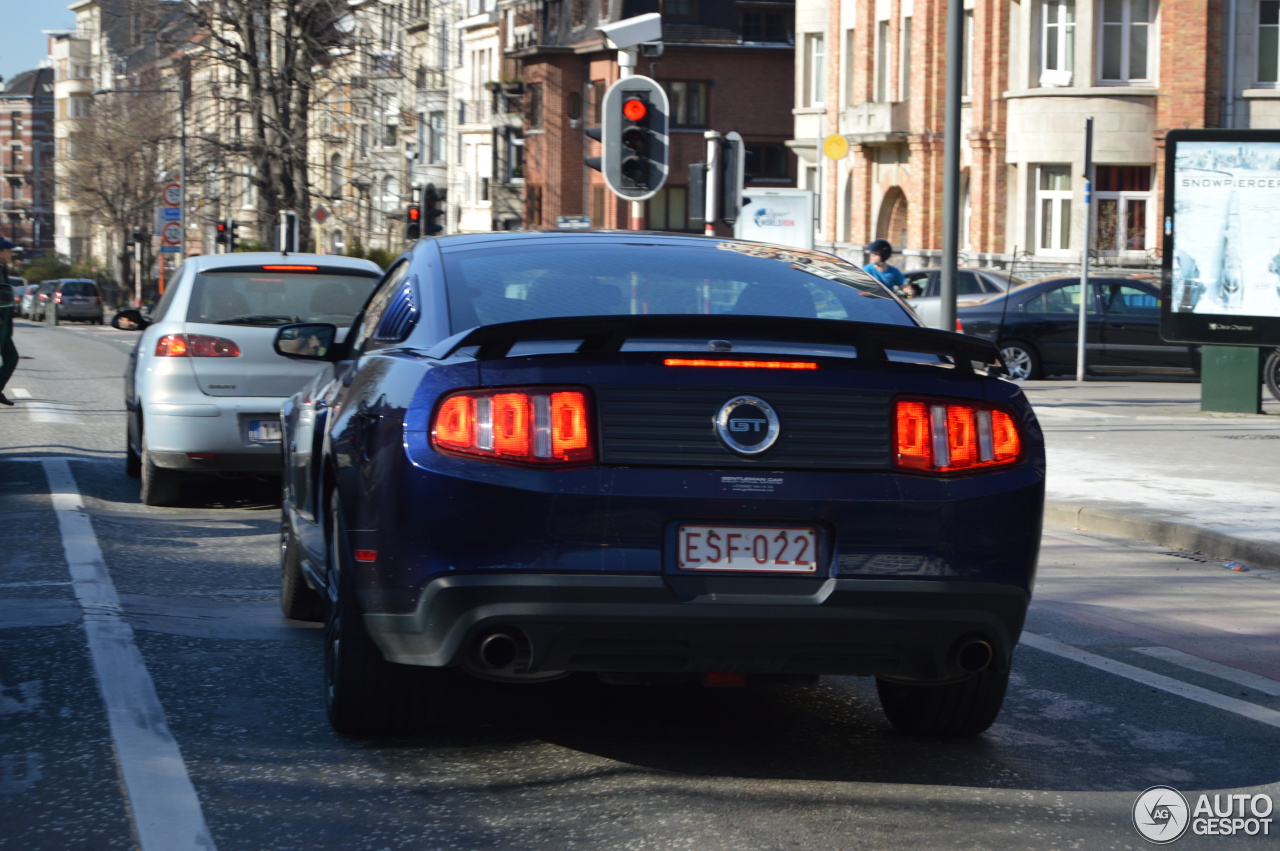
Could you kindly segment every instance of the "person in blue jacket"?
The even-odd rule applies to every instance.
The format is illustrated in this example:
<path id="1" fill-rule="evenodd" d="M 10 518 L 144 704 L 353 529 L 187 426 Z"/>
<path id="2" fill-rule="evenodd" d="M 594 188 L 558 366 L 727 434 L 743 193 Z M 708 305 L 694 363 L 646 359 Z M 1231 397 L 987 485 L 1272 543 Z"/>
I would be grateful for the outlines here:
<path id="1" fill-rule="evenodd" d="M 893 252 L 891 244 L 886 239 L 875 239 L 864 248 L 872 261 L 862 268 L 889 288 L 896 291 L 906 282 L 903 273 L 896 267 L 887 263 Z"/>
<path id="2" fill-rule="evenodd" d="M 4 395 L 3 388 L 16 368 L 19 357 L 13 338 L 13 316 L 15 307 L 12 287 L 9 283 L 8 267 L 12 261 L 12 249 L 16 247 L 10 240 L 0 237 L 0 404 L 11 406 L 15 404 Z"/>

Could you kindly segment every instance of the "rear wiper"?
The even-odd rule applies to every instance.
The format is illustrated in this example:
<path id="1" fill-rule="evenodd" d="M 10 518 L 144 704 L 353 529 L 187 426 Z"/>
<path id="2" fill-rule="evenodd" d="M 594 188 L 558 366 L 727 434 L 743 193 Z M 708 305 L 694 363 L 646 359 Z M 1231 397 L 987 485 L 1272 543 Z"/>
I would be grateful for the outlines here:
<path id="1" fill-rule="evenodd" d="M 214 324 L 228 324 L 272 326 L 296 323 L 301 321 L 299 317 L 290 315 L 246 315 L 218 321 Z"/>

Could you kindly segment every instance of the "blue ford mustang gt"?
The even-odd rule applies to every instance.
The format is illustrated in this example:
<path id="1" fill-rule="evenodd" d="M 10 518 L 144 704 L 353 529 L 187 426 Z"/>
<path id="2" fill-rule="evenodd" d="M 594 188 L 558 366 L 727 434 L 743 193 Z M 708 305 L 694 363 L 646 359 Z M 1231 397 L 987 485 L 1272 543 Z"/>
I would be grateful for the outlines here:
<path id="1" fill-rule="evenodd" d="M 281 603 L 289 617 L 324 621 L 328 714 L 335 729 L 350 736 L 397 732 L 442 709 L 470 675 L 518 684 L 587 672 L 617 684 L 685 681 L 712 686 L 810 682 L 819 675 L 874 675 L 887 718 L 901 731 L 961 736 L 985 731 L 999 713 L 1033 585 L 1043 510 L 1044 440 L 1029 405 L 988 341 L 922 327 L 897 298 L 861 270 L 827 254 L 741 241 L 632 232 L 459 235 L 420 241 L 388 270 L 341 344 L 334 325 L 298 324 L 278 329 L 277 352 L 331 365 L 285 404 Z"/>

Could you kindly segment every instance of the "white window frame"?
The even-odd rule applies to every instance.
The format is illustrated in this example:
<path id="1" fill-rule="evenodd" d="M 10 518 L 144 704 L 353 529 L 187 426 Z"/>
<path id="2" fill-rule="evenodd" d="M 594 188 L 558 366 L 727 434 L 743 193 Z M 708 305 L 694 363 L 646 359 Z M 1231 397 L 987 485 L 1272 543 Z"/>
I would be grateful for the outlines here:
<path id="1" fill-rule="evenodd" d="M 805 88 L 803 102 L 806 107 L 820 107 L 825 105 L 826 69 L 825 33 L 805 33 L 805 73 L 804 80 Z"/>
<path id="2" fill-rule="evenodd" d="M 1154 83 L 1153 72 L 1156 67 L 1156 49 L 1157 45 L 1155 21 L 1158 8 L 1156 0 L 1103 0 L 1096 5 L 1097 25 L 1097 79 L 1099 85 L 1150 85 Z M 1136 27 L 1146 27 L 1146 76 L 1135 76 L 1132 72 L 1132 57 L 1131 48 Z M 1121 50 L 1119 75 L 1115 77 L 1105 77 L 1107 35 L 1118 28 Z M 1118 2 L 1121 6 L 1123 19 L 1119 22 L 1109 22 L 1105 19 L 1107 2 Z M 1134 22 L 1133 17 L 1133 7 L 1135 3 L 1146 3 L 1149 21 Z"/>
<path id="3" fill-rule="evenodd" d="M 873 100 L 878 103 L 889 102 L 889 45 L 891 30 L 889 20 L 877 20 L 876 25 L 874 52 L 874 71 Z"/>
<path id="4" fill-rule="evenodd" d="M 905 16 L 900 19 L 898 54 L 898 101 L 907 101 L 910 97 L 911 50 L 910 46 L 912 27 L 912 16 Z"/>
<path id="5" fill-rule="evenodd" d="M 1095 210 L 1094 215 L 1095 221 L 1090 226 L 1099 226 L 1103 201 L 1116 200 L 1118 215 L 1116 225 L 1118 229 L 1115 240 L 1121 247 L 1117 250 L 1109 248 L 1103 249 L 1100 243 L 1095 243 L 1095 248 L 1108 256 L 1112 256 L 1129 252 L 1144 252 L 1155 247 L 1154 220 L 1155 195 L 1154 190 L 1154 168 L 1148 167 L 1152 169 L 1151 182 L 1153 189 L 1146 191 L 1123 190 L 1117 191 L 1106 191 L 1092 190 Z M 1128 206 L 1133 201 L 1145 202 L 1146 215 L 1143 227 L 1144 237 L 1144 245 L 1140 248 L 1129 248 L 1126 244 L 1125 225 L 1128 219 Z"/>
<path id="6" fill-rule="evenodd" d="M 1075 0 L 1040 0 L 1039 13 L 1039 86 L 1070 86 L 1073 80 L 1076 27 Z M 1049 58 L 1051 43 L 1058 58 L 1051 65 Z"/>
<path id="7" fill-rule="evenodd" d="M 1036 164 L 1031 172 L 1034 183 L 1034 242 L 1037 254 L 1059 256 L 1071 254 L 1070 237 L 1073 211 L 1074 189 L 1041 189 L 1042 176 L 1046 170 L 1066 169 L 1069 186 L 1072 167 L 1068 164 Z M 1042 244 L 1045 231 L 1045 202 L 1049 202 L 1051 245 Z M 1063 201 L 1067 202 L 1064 209 Z"/>
<path id="8" fill-rule="evenodd" d="M 1263 23 L 1263 3 L 1280 6 L 1280 0 L 1259 0 L 1257 21 L 1258 31 L 1258 42 L 1257 59 L 1255 64 L 1256 86 L 1260 88 L 1280 88 L 1280 8 L 1273 9 L 1274 23 Z M 1270 41 L 1271 62 L 1269 68 L 1263 70 L 1263 41 Z"/>

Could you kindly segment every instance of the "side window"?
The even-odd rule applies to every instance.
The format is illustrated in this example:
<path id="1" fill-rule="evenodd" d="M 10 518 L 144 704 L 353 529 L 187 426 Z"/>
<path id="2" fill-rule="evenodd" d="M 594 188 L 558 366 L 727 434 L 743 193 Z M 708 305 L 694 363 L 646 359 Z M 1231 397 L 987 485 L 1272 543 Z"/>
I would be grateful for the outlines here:
<path id="1" fill-rule="evenodd" d="M 352 352 L 360 352 L 367 348 L 370 341 L 377 338 L 376 333 L 388 309 L 402 292 L 408 275 L 409 264 L 406 260 L 389 271 L 379 285 L 359 320 L 352 343 Z"/>
<path id="2" fill-rule="evenodd" d="M 1125 285 L 1112 285 L 1107 288 L 1106 312 L 1110 314 L 1122 314 L 1134 316 L 1159 316 L 1159 304 L 1156 296 L 1141 289 Z"/>
<path id="3" fill-rule="evenodd" d="M 973 272 L 961 271 L 957 273 L 957 295 L 969 295 L 978 294 L 983 291 L 980 285 L 977 277 Z"/>

